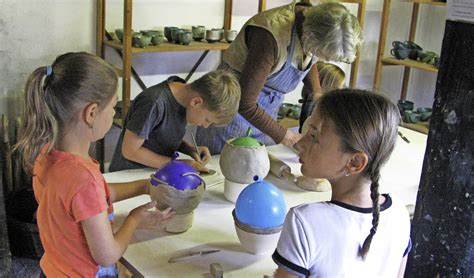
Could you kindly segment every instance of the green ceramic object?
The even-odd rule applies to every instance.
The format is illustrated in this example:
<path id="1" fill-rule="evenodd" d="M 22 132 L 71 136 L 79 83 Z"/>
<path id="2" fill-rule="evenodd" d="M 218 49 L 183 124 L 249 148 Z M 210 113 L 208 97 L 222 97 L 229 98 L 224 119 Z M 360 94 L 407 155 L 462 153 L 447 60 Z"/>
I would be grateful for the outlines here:
<path id="1" fill-rule="evenodd" d="M 281 117 L 286 117 L 290 113 L 292 109 L 295 105 L 290 103 L 282 103 L 279 109 L 278 114 L 279 115 L 283 116 Z"/>
<path id="2" fill-rule="evenodd" d="M 404 112 L 404 121 L 408 123 L 417 123 L 420 119 L 420 114 L 417 112 L 411 110 L 407 110 L 405 111 Z"/>
<path id="3" fill-rule="evenodd" d="M 139 34 L 135 34 L 132 38 L 132 44 L 134 47 L 138 47 L 143 48 L 149 45 L 150 45 L 152 37 L 144 35 Z"/>
<path id="4" fill-rule="evenodd" d="M 425 121 L 429 120 L 432 114 L 432 108 L 422 107 L 420 108 L 418 108 L 417 111 L 420 115 L 420 121 Z"/>
<path id="5" fill-rule="evenodd" d="M 250 136 L 251 132 L 251 128 L 249 128 L 245 137 L 239 137 L 231 141 L 230 144 L 235 146 L 244 147 L 250 147 L 248 148 L 254 147 L 258 147 L 262 145 L 259 141 L 251 137 Z"/>
<path id="6" fill-rule="evenodd" d="M 301 112 L 301 106 L 295 105 L 291 108 L 291 110 L 289 114 L 290 117 L 294 119 L 299 119 Z"/>
<path id="7" fill-rule="evenodd" d="M 164 42 L 165 39 L 163 35 L 156 35 L 152 37 L 152 44 L 156 46 L 159 45 Z"/>

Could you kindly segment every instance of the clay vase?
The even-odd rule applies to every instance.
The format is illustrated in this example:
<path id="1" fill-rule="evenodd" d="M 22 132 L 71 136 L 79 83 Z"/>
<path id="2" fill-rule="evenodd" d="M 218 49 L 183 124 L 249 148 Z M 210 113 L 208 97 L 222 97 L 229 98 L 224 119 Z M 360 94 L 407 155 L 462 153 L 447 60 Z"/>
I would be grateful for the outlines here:
<path id="1" fill-rule="evenodd" d="M 249 137 L 249 132 L 247 132 L 247 136 L 233 139 L 227 141 L 221 152 L 219 163 L 222 173 L 225 177 L 224 190 L 224 195 L 226 199 L 234 203 L 240 193 L 248 184 L 253 182 L 254 176 L 265 177 L 269 173 L 270 167 L 270 162 L 265 145 L 253 138 Z"/>

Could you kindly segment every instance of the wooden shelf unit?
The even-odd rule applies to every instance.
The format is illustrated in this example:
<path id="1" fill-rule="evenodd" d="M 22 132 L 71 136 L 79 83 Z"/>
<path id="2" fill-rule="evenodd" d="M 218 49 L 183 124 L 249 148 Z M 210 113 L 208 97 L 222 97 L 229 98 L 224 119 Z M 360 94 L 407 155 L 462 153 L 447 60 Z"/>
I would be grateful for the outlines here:
<path id="1" fill-rule="evenodd" d="M 437 73 L 438 71 L 436 67 L 423 63 L 407 59 L 401 60 L 391 57 L 384 57 L 385 48 L 387 36 L 387 31 L 388 27 L 390 10 L 392 2 L 401 3 L 408 3 L 413 5 L 410 23 L 410 27 L 409 36 L 407 40 L 411 41 L 415 40 L 416 31 L 420 5 L 425 5 L 446 6 L 445 2 L 433 0 L 384 0 L 378 50 L 374 80 L 374 89 L 376 90 L 380 89 L 380 85 L 383 66 L 390 65 L 400 65 L 404 66 L 403 80 L 400 99 L 405 99 L 407 95 L 408 83 L 409 81 L 410 69 L 413 68 L 429 72 Z"/>
<path id="2" fill-rule="evenodd" d="M 200 42 L 194 41 L 187 45 L 180 45 L 168 42 L 164 42 L 157 46 L 149 46 L 142 48 L 132 47 L 131 50 L 132 54 L 140 53 L 157 52 L 167 52 L 190 51 L 194 51 L 217 50 L 225 50 L 229 47 L 229 43 L 220 42 L 214 43 Z M 123 51 L 123 44 L 119 41 L 104 41 L 104 45 Z"/>
<path id="3" fill-rule="evenodd" d="M 204 58 L 208 51 L 214 50 L 221 51 L 227 49 L 230 44 L 224 43 L 216 43 L 212 44 L 205 42 L 193 42 L 189 45 L 178 45 L 166 42 L 161 45 L 142 48 L 132 47 L 132 0 L 123 0 L 124 5 L 123 9 L 124 13 L 123 26 L 124 33 L 123 38 L 123 42 L 107 40 L 105 34 L 106 0 L 97 0 L 97 11 L 96 18 L 97 22 L 96 31 L 96 54 L 104 59 L 104 47 L 108 46 L 118 50 L 122 53 L 123 62 L 122 69 L 116 70 L 122 78 L 122 91 L 123 111 L 122 115 L 125 116 L 130 103 L 130 96 L 132 58 L 132 54 L 159 52 L 196 51 L 204 51 L 202 58 L 198 60 L 198 64 Z M 362 28 L 365 20 L 365 14 L 366 0 L 340 0 L 336 2 L 358 4 L 358 10 L 357 15 Z M 233 0 L 225 0 L 224 19 L 223 25 L 224 29 L 231 29 L 231 25 Z M 356 59 L 351 66 L 350 84 L 351 88 L 356 86 L 360 58 L 358 54 Z M 266 10 L 267 5 L 266 0 L 259 0 L 258 12 Z"/>
<path id="4" fill-rule="evenodd" d="M 381 85 L 382 71 L 384 66 L 403 66 L 404 68 L 402 86 L 400 95 L 400 99 L 406 99 L 411 68 L 415 69 L 438 74 L 438 69 L 434 66 L 424 63 L 408 59 L 400 60 L 390 56 L 384 56 L 389 20 L 390 11 L 392 3 L 403 3 L 412 4 L 412 10 L 409 31 L 408 41 L 415 41 L 420 5 L 446 6 L 445 2 L 433 0 L 384 0 L 381 24 L 379 41 L 374 80 L 373 86 L 375 90 L 379 90 Z M 420 123 L 414 124 L 402 123 L 403 126 L 420 132 L 427 133 L 428 131 L 428 123 Z"/>

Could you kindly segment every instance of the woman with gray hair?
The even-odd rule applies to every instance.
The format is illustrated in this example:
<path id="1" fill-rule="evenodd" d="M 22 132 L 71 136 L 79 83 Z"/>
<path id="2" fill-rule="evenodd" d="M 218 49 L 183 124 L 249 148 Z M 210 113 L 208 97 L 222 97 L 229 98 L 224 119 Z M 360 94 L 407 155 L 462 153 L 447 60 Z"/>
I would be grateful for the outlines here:
<path id="1" fill-rule="evenodd" d="M 300 134 L 292 132 L 277 123 L 276 119 L 277 113 L 286 93 L 293 91 L 301 81 L 315 92 L 320 92 L 319 75 L 315 64 L 317 60 L 344 62 L 352 62 L 355 58 L 357 50 L 362 41 L 361 29 L 356 17 L 349 12 L 345 6 L 337 3 L 326 3 L 313 6 L 308 3 L 293 3 L 265 11 L 254 16 L 247 21 L 231 45 L 223 54 L 223 60 L 220 68 L 233 72 L 239 79 L 241 87 L 241 99 L 239 105 L 239 112 L 230 124 L 224 127 L 213 127 L 206 129 L 198 128 L 197 139 L 199 144 L 207 146 L 212 154 L 219 153 L 227 140 L 244 135 L 249 126 L 253 131 L 251 136 L 267 145 L 281 143 L 291 148 L 300 138 Z"/>

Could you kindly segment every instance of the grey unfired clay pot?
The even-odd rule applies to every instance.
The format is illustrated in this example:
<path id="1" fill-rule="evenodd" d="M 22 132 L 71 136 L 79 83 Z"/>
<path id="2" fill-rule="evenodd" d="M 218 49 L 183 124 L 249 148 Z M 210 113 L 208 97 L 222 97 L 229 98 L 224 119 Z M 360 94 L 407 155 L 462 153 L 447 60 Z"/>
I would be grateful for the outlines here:
<path id="1" fill-rule="evenodd" d="M 157 186 L 153 186 L 150 182 L 150 196 L 152 200 L 157 200 L 156 209 L 163 210 L 170 207 L 175 211 L 175 215 L 160 224 L 160 225 L 165 231 L 173 233 L 181 233 L 186 231 L 192 226 L 194 213 L 193 212 L 197 207 L 201 201 L 205 190 L 205 183 L 203 182 L 196 188 L 192 190 L 180 190 L 176 189 L 172 186 L 164 184 L 160 184 Z"/>
<path id="2" fill-rule="evenodd" d="M 263 144 L 257 147 L 247 147 L 235 146 L 229 143 L 234 140 L 232 139 L 227 141 L 221 152 L 219 163 L 223 175 L 229 180 L 238 183 L 249 183 L 254 182 L 254 176 L 258 176 L 263 178 L 266 177 L 270 169 L 270 162 L 266 148 Z"/>

